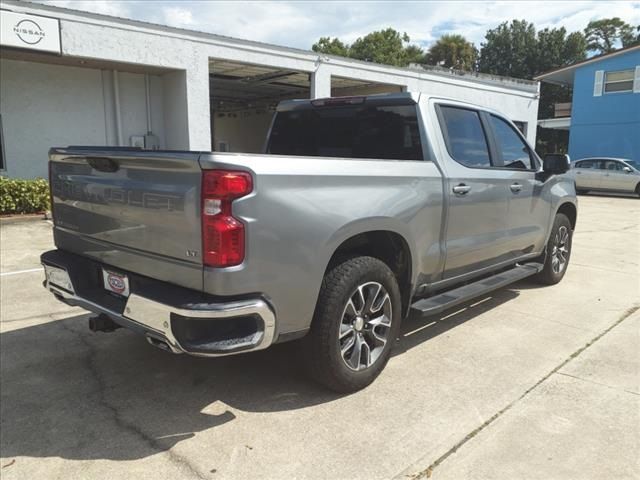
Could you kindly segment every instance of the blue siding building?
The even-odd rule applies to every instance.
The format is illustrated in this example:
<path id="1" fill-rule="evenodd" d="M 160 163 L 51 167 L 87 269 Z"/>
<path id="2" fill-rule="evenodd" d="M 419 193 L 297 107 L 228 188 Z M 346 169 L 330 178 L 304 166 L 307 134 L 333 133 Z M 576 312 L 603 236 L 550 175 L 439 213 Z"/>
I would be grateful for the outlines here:
<path id="1" fill-rule="evenodd" d="M 538 76 L 536 80 L 573 86 L 573 94 L 569 117 L 540 120 L 539 125 L 544 128 L 552 128 L 569 129 L 569 145 L 568 152 L 572 160 L 595 156 L 624 158 L 640 162 L 640 46 L 635 46 L 596 57 Z"/>

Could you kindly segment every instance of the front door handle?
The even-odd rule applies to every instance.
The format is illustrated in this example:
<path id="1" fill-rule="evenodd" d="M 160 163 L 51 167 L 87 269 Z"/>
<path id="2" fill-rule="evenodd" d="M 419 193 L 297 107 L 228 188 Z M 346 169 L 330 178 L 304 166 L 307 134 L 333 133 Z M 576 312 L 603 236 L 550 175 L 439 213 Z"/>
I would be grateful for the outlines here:
<path id="1" fill-rule="evenodd" d="M 453 192 L 458 195 L 466 195 L 471 189 L 471 187 L 463 183 L 460 184 L 453 187 Z"/>
<path id="2" fill-rule="evenodd" d="M 510 188 L 513 193 L 517 193 L 521 191 L 522 189 L 522 185 L 518 183 L 514 183 L 510 185 Z"/>

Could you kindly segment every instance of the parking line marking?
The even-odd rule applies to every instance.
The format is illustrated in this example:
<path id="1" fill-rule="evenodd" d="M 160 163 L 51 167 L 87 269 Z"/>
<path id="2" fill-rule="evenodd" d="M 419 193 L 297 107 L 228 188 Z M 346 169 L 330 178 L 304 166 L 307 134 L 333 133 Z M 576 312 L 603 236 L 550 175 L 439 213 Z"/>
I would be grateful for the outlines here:
<path id="1" fill-rule="evenodd" d="M 9 272 L 0 273 L 0 276 L 8 276 L 22 274 L 27 273 L 40 272 L 44 271 L 42 267 L 38 268 L 24 270 Z"/>

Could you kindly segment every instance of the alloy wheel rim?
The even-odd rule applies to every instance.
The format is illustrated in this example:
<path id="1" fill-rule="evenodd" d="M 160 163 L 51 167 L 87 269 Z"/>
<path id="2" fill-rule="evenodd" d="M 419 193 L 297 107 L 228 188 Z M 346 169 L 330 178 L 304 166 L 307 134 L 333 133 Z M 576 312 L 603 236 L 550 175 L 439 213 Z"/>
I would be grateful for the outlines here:
<path id="1" fill-rule="evenodd" d="M 338 342 L 342 360 L 349 369 L 356 371 L 364 370 L 372 366 L 380 357 L 388 340 L 392 319 L 392 310 L 391 299 L 384 286 L 377 282 L 367 282 L 357 287 L 346 302 L 341 318 L 338 335 Z"/>
<path id="2" fill-rule="evenodd" d="M 563 271 L 567 263 L 569 251 L 569 232 L 566 226 L 561 226 L 555 234 L 551 258 L 551 266 L 554 273 L 558 274 Z"/>

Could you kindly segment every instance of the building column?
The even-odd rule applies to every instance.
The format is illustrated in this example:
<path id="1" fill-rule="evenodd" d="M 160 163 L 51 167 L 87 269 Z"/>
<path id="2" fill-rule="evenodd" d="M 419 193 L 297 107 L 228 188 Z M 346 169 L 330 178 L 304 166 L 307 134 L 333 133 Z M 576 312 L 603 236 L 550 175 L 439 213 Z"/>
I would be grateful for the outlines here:
<path id="1" fill-rule="evenodd" d="M 315 72 L 311 74 L 310 91 L 310 99 L 331 97 L 331 75 L 327 66 L 322 63 L 321 62 Z"/>
<path id="2" fill-rule="evenodd" d="M 188 114 L 189 144 L 189 150 L 199 150 L 208 151 L 212 150 L 211 139 L 210 98 L 209 83 L 209 69 L 208 56 L 201 53 L 198 55 L 194 55 L 195 59 L 186 71 Z"/>

